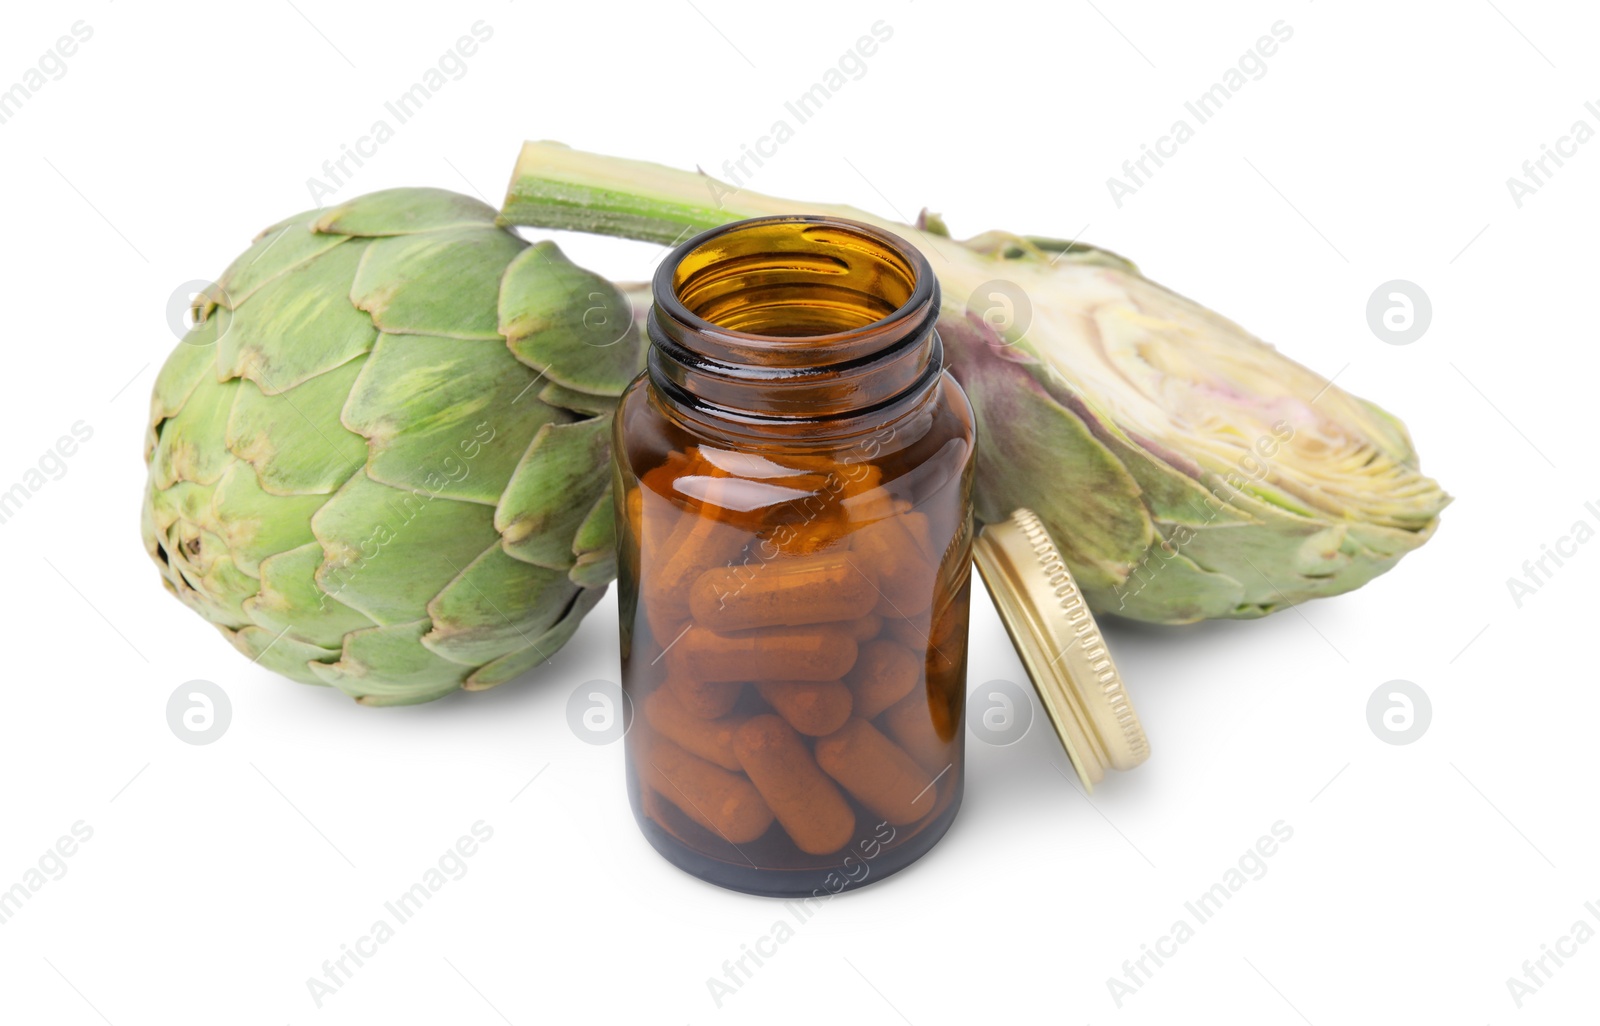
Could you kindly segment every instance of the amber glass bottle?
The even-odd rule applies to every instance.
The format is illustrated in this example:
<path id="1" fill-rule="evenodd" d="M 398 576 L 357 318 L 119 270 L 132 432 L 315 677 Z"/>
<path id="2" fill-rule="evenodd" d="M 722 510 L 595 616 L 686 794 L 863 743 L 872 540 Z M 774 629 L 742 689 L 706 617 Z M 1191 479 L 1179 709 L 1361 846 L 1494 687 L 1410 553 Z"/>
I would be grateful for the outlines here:
<path id="1" fill-rule="evenodd" d="M 663 855 L 686 871 L 722 886 L 774 896 L 826 895 L 892 874 L 925 853 L 950 825 L 962 795 L 966 642 L 970 583 L 974 425 L 967 397 L 942 367 L 938 284 L 926 260 L 904 240 L 865 224 L 811 215 L 741 221 L 708 231 L 675 249 L 654 277 L 648 367 L 621 399 L 615 441 L 623 686 L 634 711 L 626 742 L 630 799 L 643 832 Z"/>

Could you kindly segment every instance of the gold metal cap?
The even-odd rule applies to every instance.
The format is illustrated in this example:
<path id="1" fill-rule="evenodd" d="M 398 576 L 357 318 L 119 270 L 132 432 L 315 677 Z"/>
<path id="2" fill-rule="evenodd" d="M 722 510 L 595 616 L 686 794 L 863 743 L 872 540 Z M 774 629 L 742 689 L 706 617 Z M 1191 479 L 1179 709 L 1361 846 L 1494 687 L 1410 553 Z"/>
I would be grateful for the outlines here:
<path id="1" fill-rule="evenodd" d="M 1107 768 L 1129 770 L 1149 758 L 1148 742 L 1097 625 L 1065 563 L 1038 517 L 1028 509 L 1017 509 L 1007 521 L 989 524 L 975 541 L 975 561 L 1028 674 L 1087 792 L 1103 778 Z"/>

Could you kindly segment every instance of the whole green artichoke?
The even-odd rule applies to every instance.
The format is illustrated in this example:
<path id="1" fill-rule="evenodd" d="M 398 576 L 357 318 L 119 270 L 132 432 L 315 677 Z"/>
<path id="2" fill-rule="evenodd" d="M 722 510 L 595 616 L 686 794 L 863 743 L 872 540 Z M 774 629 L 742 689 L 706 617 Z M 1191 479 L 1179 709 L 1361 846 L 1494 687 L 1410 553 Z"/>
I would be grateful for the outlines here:
<path id="1" fill-rule="evenodd" d="M 547 658 L 566 641 L 615 575 L 608 433 L 617 395 L 642 366 L 644 346 L 630 298 L 605 280 L 570 263 L 551 242 L 530 245 L 496 224 L 496 211 L 476 200 L 436 189 L 395 189 L 293 217 L 266 230 L 194 304 L 196 324 L 162 367 L 154 388 L 146 451 L 149 473 L 142 534 L 169 590 L 219 628 L 243 654 L 296 681 L 331 685 L 367 704 L 403 704 L 501 684 Z"/>
<path id="2" fill-rule="evenodd" d="M 976 513 L 990 523 L 1026 506 L 1039 514 L 1094 608 L 1153 623 L 1256 617 L 1298 602 L 1351 590 L 1378 576 L 1431 537 L 1449 497 L 1422 472 L 1405 428 L 1395 417 L 1339 388 L 1204 307 L 1146 280 L 1129 261 L 1085 245 L 999 231 L 955 241 L 938 218 L 924 214 L 914 226 L 892 222 L 850 207 L 773 198 L 704 175 L 542 143 L 526 143 L 505 202 L 503 220 L 517 224 L 581 230 L 668 243 L 735 219 L 781 213 L 820 213 L 868 222 L 903 235 L 926 255 L 942 286 L 941 332 L 951 373 L 964 385 L 978 418 Z"/>

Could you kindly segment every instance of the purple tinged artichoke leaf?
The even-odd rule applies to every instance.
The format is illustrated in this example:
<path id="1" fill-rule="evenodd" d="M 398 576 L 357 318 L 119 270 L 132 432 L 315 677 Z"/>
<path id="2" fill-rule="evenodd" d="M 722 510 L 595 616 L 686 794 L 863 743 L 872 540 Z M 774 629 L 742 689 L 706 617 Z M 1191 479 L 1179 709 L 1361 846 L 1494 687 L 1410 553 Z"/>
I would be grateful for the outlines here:
<path id="1" fill-rule="evenodd" d="M 977 517 L 987 523 L 1005 519 L 1016 508 L 1027 506 L 1055 528 L 1055 541 L 1077 571 L 1088 571 L 1088 579 L 1105 588 L 1121 583 L 1155 538 L 1155 530 L 1140 501 L 1140 485 L 1073 412 L 1056 401 L 1002 344 L 994 343 L 986 325 L 946 319 L 940 323 L 950 370 L 963 385 L 974 408 L 979 439 L 975 492 Z"/>

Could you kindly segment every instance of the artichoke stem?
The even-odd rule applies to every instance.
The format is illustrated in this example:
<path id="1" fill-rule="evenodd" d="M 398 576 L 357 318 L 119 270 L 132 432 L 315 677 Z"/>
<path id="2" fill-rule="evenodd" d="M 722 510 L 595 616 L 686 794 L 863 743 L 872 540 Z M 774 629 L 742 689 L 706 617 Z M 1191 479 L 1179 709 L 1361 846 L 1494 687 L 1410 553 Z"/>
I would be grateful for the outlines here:
<path id="1" fill-rule="evenodd" d="M 851 207 L 779 199 L 727 184 L 702 172 L 681 170 L 653 163 L 588 153 L 551 141 L 524 143 L 498 220 L 499 224 L 582 231 L 672 245 L 718 225 L 749 217 L 794 212 L 828 214 L 866 222 L 904 233 L 908 228 Z"/>

